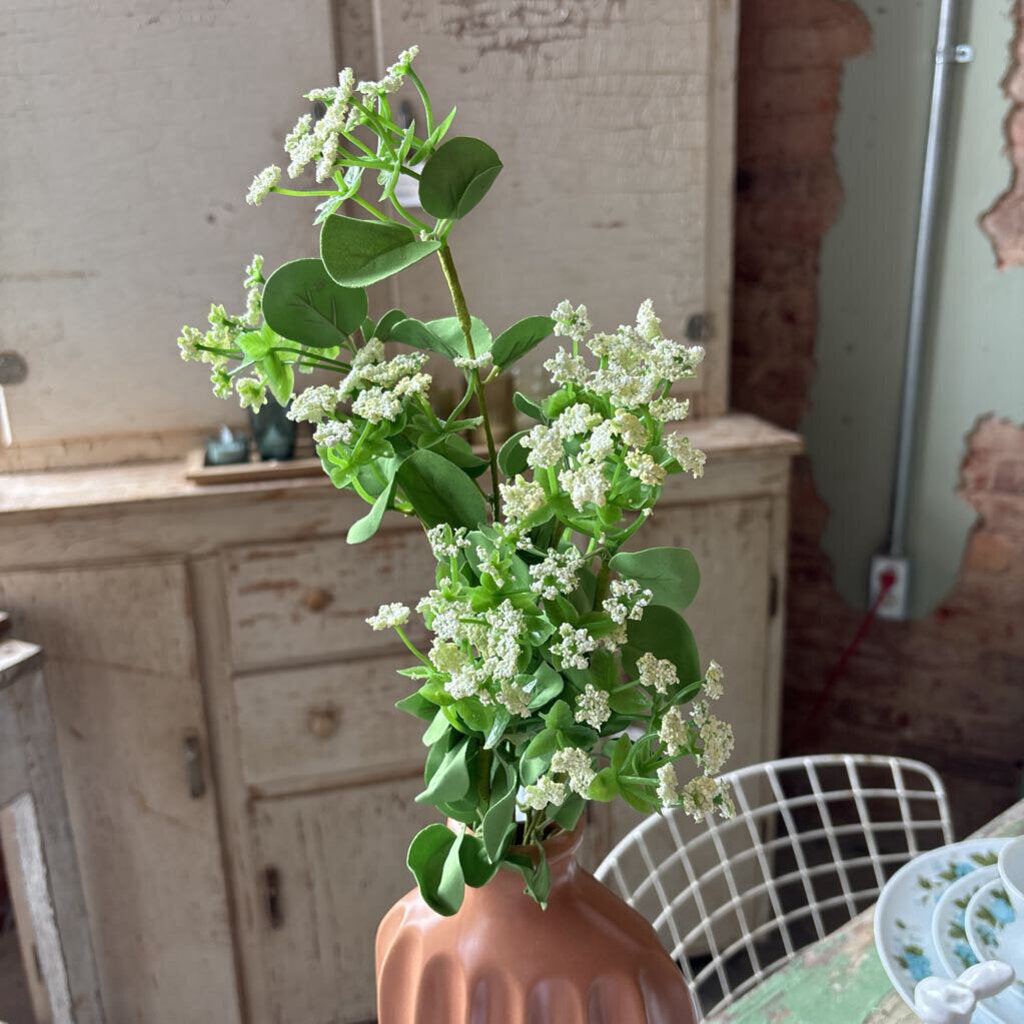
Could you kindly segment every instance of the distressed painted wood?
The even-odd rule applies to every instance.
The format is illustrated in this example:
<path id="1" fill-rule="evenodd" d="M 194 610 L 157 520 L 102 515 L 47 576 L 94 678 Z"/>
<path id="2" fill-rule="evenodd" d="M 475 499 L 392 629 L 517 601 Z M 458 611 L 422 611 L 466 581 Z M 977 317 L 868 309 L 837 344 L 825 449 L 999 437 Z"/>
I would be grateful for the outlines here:
<path id="1" fill-rule="evenodd" d="M 212 787 L 200 799 L 189 795 L 183 760 L 183 742 L 194 736 L 206 758 L 206 731 L 185 569 L 181 563 L 167 563 L 5 573 L 0 581 L 0 601 L 11 610 L 21 635 L 46 642 L 46 680 L 55 723 L 104 1009 L 111 1024 L 139 1021 L 156 1024 L 213 1018 L 226 1024 L 240 1021 L 229 922 Z"/>
<path id="2" fill-rule="evenodd" d="M 396 711 L 393 704 L 414 689 L 413 683 L 396 672 L 414 661 L 403 647 L 402 654 L 320 665 L 312 667 L 245 675 L 234 680 L 244 778 L 249 785 L 259 787 L 277 781 L 280 787 L 302 788 L 327 775 L 333 780 L 352 774 L 399 771 L 416 772 L 422 767 L 424 749 L 420 742 L 424 723 Z"/>
<path id="3" fill-rule="evenodd" d="M 825 1019 L 831 1024 L 919 1024 L 919 1020 L 893 988 L 881 964 L 874 945 L 873 908 L 866 911 L 840 930 L 806 949 L 736 1003 L 732 1008 L 709 1020 L 709 1024 L 821 1024 Z M 1008 836 L 1024 834 L 1024 800 L 975 834 L 979 836 Z"/>
<path id="4" fill-rule="evenodd" d="M 260 1008 L 259 1020 L 274 1024 L 297 1024 L 301 1022 L 363 1022 L 375 1016 L 374 938 L 377 924 L 389 907 L 413 885 L 404 863 L 408 837 L 437 817 L 434 809 L 413 803 L 413 796 L 423 788 L 419 772 L 414 778 L 287 799 L 260 801 L 254 810 L 256 846 L 262 867 L 278 870 L 279 908 L 276 928 L 265 917 L 261 967 L 269 988 L 268 1005 Z"/>
<path id="5" fill-rule="evenodd" d="M 435 562 L 419 528 L 382 530 L 371 547 L 349 548 L 343 537 L 262 545 L 247 545 L 227 550 L 223 556 L 228 599 L 234 666 L 241 669 L 393 650 L 402 647 L 391 631 L 372 632 L 364 622 L 383 602 L 402 601 L 411 606 L 434 585 Z M 418 618 L 410 625 L 423 634 Z M 359 557 L 363 551 L 372 551 L 372 557 Z"/>
<path id="6" fill-rule="evenodd" d="M 78 863 L 71 833 L 55 732 L 46 693 L 39 646 L 14 639 L 0 640 L 0 840 L 9 886 L 13 895 L 25 977 L 39 1024 L 102 1024 L 104 1018 L 88 920 L 85 910 Z"/>
<path id="7" fill-rule="evenodd" d="M 547 313 L 563 297 L 587 304 L 595 324 L 606 330 L 633 319 L 640 300 L 652 296 L 670 337 L 683 338 L 691 316 L 707 317 L 709 357 L 695 391 L 701 415 L 721 415 L 727 404 L 735 72 L 736 0 L 546 0 L 514 6 L 497 0 L 446 0 L 425 4 L 383 0 L 376 4 L 378 51 L 385 59 L 415 41 L 423 48 L 417 67 L 440 110 L 458 104 L 457 134 L 480 136 L 492 143 L 505 165 L 488 198 L 453 236 L 452 248 L 471 307 L 498 331 L 529 313 Z M 436 262 L 424 262 L 394 281 L 388 297 L 401 307 L 448 316 L 442 277 Z M 531 356 L 520 376 L 531 391 L 550 344 Z M 333 0 L 346 9 L 352 0 Z"/>
<path id="8" fill-rule="evenodd" d="M 282 163 L 281 141 L 305 106 L 300 94 L 336 74 L 327 7 L 319 0 L 233 4 L 188 0 L 168 5 L 150 0 L 108 0 L 96 5 L 28 0 L 5 12 L 5 30 L 0 39 L 0 66 L 19 69 L 0 95 L 7 152 L 24 154 L 32 173 L 12 176 L 0 199 L 0 231 L 4 253 L 0 292 L 7 322 L 2 347 L 18 350 L 30 366 L 26 382 L 5 389 L 20 465 L 65 465 L 68 457 L 96 462 L 174 452 L 177 444 L 195 445 L 183 426 L 212 427 L 223 418 L 242 424 L 244 414 L 210 396 L 202 376 L 183 367 L 173 344 L 182 322 L 202 322 L 213 299 L 234 310 L 244 304 L 240 273 L 254 251 L 280 261 L 315 251 L 311 209 L 300 202 L 269 203 L 255 210 L 244 203 L 252 174 L 272 162 Z M 75 152 L 74 176 L 88 187 L 69 188 L 66 152 Z M 62 145 L 41 145 L 40 126 Z M 14 455 L 0 452 L 0 467 Z"/>

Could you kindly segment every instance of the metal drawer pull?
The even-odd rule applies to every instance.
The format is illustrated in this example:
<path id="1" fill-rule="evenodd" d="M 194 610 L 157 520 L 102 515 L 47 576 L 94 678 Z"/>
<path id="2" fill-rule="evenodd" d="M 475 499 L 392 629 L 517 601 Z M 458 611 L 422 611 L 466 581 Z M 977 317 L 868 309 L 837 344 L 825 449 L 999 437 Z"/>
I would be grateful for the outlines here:
<path id="1" fill-rule="evenodd" d="M 307 729 L 316 739 L 324 740 L 331 738 L 338 732 L 339 724 L 339 711 L 334 705 L 324 705 L 310 709 L 307 718 Z"/>
<path id="2" fill-rule="evenodd" d="M 205 795 L 206 786 L 200 741 L 197 735 L 192 734 L 185 737 L 183 744 L 183 758 L 187 785 L 189 793 L 192 799 L 200 799 Z"/>

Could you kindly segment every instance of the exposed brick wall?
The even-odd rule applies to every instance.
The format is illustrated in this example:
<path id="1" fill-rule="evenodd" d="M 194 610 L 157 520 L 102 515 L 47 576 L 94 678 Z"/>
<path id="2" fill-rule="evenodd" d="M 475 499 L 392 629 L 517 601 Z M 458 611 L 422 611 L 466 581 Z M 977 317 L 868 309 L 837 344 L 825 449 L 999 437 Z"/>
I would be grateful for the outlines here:
<path id="1" fill-rule="evenodd" d="M 1000 420 L 981 419 L 969 439 L 961 492 L 979 514 L 958 584 L 939 610 L 923 621 L 903 623 L 876 622 L 836 687 L 820 721 L 807 722 L 829 674 L 863 618 L 864 610 L 849 607 L 834 589 L 830 564 L 819 543 L 829 514 L 816 491 L 807 459 L 796 461 L 793 488 L 783 732 L 785 752 L 830 751 L 890 752 L 919 757 L 938 767 L 950 785 L 959 835 L 975 827 L 1016 798 L 1024 749 L 1024 431 Z M 741 10 L 732 405 L 793 429 L 806 411 L 813 374 L 820 242 L 839 209 L 843 193 L 833 158 L 833 132 L 844 60 L 870 47 L 870 27 L 857 6 L 844 0 L 743 0 Z"/>

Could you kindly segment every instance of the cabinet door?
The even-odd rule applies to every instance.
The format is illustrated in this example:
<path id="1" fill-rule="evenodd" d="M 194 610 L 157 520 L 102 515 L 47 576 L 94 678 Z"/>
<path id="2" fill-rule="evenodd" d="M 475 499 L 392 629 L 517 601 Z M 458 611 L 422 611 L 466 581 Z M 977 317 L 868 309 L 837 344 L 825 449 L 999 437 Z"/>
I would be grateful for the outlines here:
<path id="1" fill-rule="evenodd" d="M 109 1024 L 173 1024 L 207 1020 L 230 1024 L 240 1021 L 223 867 L 211 779 L 202 794 L 190 792 L 183 757 L 187 742 L 207 765 L 206 726 L 197 666 L 186 567 L 171 563 L 6 573 L 0 581 L 0 606 L 10 611 L 21 636 L 43 646 L 45 677 L 57 732 L 71 824 L 77 848 L 104 1008 Z"/>
<path id="2" fill-rule="evenodd" d="M 338 3 L 341 60 L 370 75 L 376 71 L 363 55 L 374 52 L 365 34 L 389 60 L 413 40 L 422 47 L 416 65 L 441 116 L 459 106 L 452 135 L 481 137 L 496 149 L 505 166 L 486 199 L 454 232 L 452 248 L 471 309 L 498 332 L 525 315 L 547 313 L 563 298 L 587 304 L 596 327 L 605 331 L 632 320 L 641 301 L 652 296 L 669 337 L 708 341 L 708 356 L 693 390 L 699 415 L 721 415 L 727 403 L 734 119 L 735 43 L 738 3 L 721 0 L 622 0 L 616 3 L 502 3 L 467 0 L 457 3 L 410 3 L 405 0 L 344 0 Z M 452 315 L 435 260 L 426 260 L 396 278 L 387 301 L 422 317 Z M 525 390 L 534 391 L 553 344 L 541 344 L 519 367 Z"/>
<path id="3" fill-rule="evenodd" d="M 257 858 L 261 869 L 265 908 L 262 968 L 266 975 L 267 1006 L 252 1009 L 259 1024 L 346 1024 L 371 1020 L 375 1015 L 374 941 L 377 925 L 391 905 L 415 884 L 404 863 L 407 847 L 415 832 L 438 817 L 434 808 L 418 806 L 412 799 L 422 788 L 422 778 L 417 777 L 282 799 L 257 801 L 254 808 Z"/>

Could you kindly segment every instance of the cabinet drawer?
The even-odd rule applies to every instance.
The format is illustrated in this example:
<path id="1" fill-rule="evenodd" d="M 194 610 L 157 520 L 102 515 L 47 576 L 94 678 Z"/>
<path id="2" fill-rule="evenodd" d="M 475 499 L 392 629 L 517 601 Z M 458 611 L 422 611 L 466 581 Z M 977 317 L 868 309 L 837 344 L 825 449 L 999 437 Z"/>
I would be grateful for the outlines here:
<path id="1" fill-rule="evenodd" d="M 228 549 L 222 554 L 230 625 L 232 661 L 236 668 L 251 668 L 372 651 L 393 651 L 399 646 L 392 631 L 374 632 L 363 621 L 383 603 L 401 601 L 412 607 L 434 584 L 435 564 L 422 532 L 417 529 L 384 530 L 364 545 L 348 546 L 343 537 L 308 542 L 249 545 Z M 415 614 L 409 627 L 412 634 L 423 627 Z"/>
<path id="2" fill-rule="evenodd" d="M 419 683 L 396 674 L 396 670 L 415 662 L 407 651 L 398 657 L 382 657 L 241 676 L 234 681 L 244 780 L 251 785 L 299 783 L 312 777 L 336 777 L 351 773 L 364 775 L 383 769 L 417 771 L 426 753 L 420 739 L 426 724 L 394 708 L 394 702 L 414 691 Z"/>

